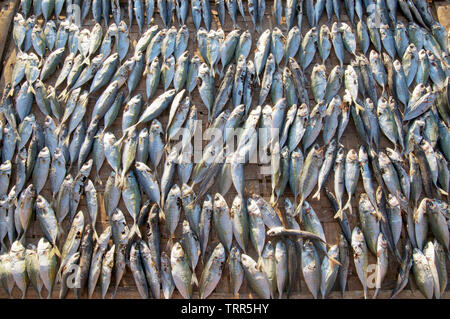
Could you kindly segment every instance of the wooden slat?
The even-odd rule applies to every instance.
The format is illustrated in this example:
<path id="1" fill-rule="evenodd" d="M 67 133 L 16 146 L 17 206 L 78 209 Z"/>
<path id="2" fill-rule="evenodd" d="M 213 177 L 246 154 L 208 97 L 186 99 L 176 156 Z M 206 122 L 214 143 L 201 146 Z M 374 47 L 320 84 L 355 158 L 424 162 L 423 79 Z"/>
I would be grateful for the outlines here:
<path id="1" fill-rule="evenodd" d="M 2 26 L 0 29 L 0 61 L 3 61 L 5 50 L 9 46 L 12 41 L 13 20 L 16 10 L 19 5 L 19 0 L 9 0 L 7 1 L 3 1 L 0 4 L 0 26 Z M 0 74 L 2 73 L 3 63 L 0 66 Z"/>

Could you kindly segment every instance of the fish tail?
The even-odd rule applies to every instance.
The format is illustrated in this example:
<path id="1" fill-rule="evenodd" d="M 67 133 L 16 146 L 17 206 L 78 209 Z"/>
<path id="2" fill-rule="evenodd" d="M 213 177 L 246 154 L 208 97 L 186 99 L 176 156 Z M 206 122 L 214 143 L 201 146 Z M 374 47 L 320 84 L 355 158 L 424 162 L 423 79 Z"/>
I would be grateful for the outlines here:
<path id="1" fill-rule="evenodd" d="M 379 288 L 376 288 L 376 289 L 372 298 L 372 299 L 376 299 L 379 292 Z"/>
<path id="2" fill-rule="evenodd" d="M 31 83 L 29 83 L 28 93 L 32 93 L 34 96 L 36 92 L 35 91 Z"/>
<path id="3" fill-rule="evenodd" d="M 127 104 L 131 98 L 131 93 L 133 92 L 129 91 L 125 99 L 124 100 L 123 104 Z"/>
<path id="4" fill-rule="evenodd" d="M 122 185 L 122 179 L 121 174 L 117 173 L 115 174 L 115 178 L 114 185 L 118 188 L 120 188 Z"/>
<path id="5" fill-rule="evenodd" d="M 6 252 L 7 252 L 7 248 L 5 242 L 4 244 L 4 239 L 2 239 L 1 244 L 0 254 L 2 254 Z"/>
<path id="6" fill-rule="evenodd" d="M 99 237 L 95 227 L 95 225 L 91 225 L 93 230 L 93 238 L 97 243 L 98 241 L 98 239 Z"/>
<path id="7" fill-rule="evenodd" d="M 125 178 L 126 172 L 124 169 L 120 175 L 118 187 L 121 188 L 125 185 Z"/>
<path id="8" fill-rule="evenodd" d="M 88 287 L 88 299 L 91 299 L 93 295 L 95 289 L 95 285 L 94 287 Z"/>
<path id="9" fill-rule="evenodd" d="M 54 132 L 57 136 L 58 136 L 61 130 L 61 124 L 63 123 L 59 123 Z M 69 137 L 66 137 L 67 140 Z"/>
<path id="10" fill-rule="evenodd" d="M 138 224 L 135 221 L 131 229 L 130 234 L 131 234 L 130 239 L 135 234 L 140 238 L 142 238 L 142 235 L 139 228 Z"/>
<path id="11" fill-rule="evenodd" d="M 69 166 L 68 170 L 67 171 L 68 174 L 71 170 L 73 165 L 73 164 L 74 163 L 70 163 Z"/>
<path id="12" fill-rule="evenodd" d="M 311 197 L 314 199 L 316 199 L 320 201 L 320 192 L 321 190 L 318 186 L 318 189 L 316 193 Z"/>
<path id="13" fill-rule="evenodd" d="M 102 183 L 100 175 L 99 175 L 97 171 L 95 178 L 94 179 L 94 183 L 97 183 L 99 185 L 103 185 L 103 183 Z"/>
<path id="14" fill-rule="evenodd" d="M 327 254 L 327 256 L 329 259 L 329 261 L 333 264 L 340 266 L 342 266 L 342 264 L 336 259 L 332 257 Z"/>
<path id="15" fill-rule="evenodd" d="M 8 93 L 6 97 L 6 98 L 9 97 L 13 97 L 14 95 L 14 87 L 15 86 L 11 85 L 11 88 Z"/>
<path id="16" fill-rule="evenodd" d="M 276 201 L 276 196 L 274 191 L 272 191 L 270 202 L 273 206 L 275 204 L 277 200 Z"/>
<path id="17" fill-rule="evenodd" d="M 88 67 L 90 64 L 90 60 L 88 55 L 87 58 L 86 56 L 83 62 L 84 65 L 85 63 Z"/>
<path id="18" fill-rule="evenodd" d="M 334 219 L 340 218 L 338 219 L 342 220 L 343 216 L 343 209 L 341 208 L 339 209 L 338 210 L 334 216 Z"/>
<path id="19" fill-rule="evenodd" d="M 56 255 L 60 258 L 61 258 L 61 253 L 56 244 L 53 244 L 53 249 Z"/>
<path id="20" fill-rule="evenodd" d="M 58 97 L 58 101 L 61 102 L 62 102 L 66 103 L 69 98 L 69 94 L 71 90 L 64 89 Z"/>
<path id="21" fill-rule="evenodd" d="M 298 205 L 295 211 L 295 212 L 294 216 L 299 215 L 299 220 L 301 224 L 302 220 L 302 208 L 304 200 L 303 195 L 302 196 Z"/>
<path id="22" fill-rule="evenodd" d="M 171 251 L 171 250 L 173 246 L 173 235 L 172 233 L 169 237 L 168 242 L 167 242 L 165 250 L 167 251 Z"/>
<path id="23" fill-rule="evenodd" d="M 120 285 L 116 283 L 116 284 L 113 291 L 111 295 L 111 299 L 114 299 L 118 289 L 119 286 Z"/>
<path id="24" fill-rule="evenodd" d="M 95 138 L 99 138 L 97 139 L 102 140 L 105 133 L 105 129 L 106 128 L 102 129 L 100 133 L 95 136 L 93 137 Z"/>
<path id="25" fill-rule="evenodd" d="M 257 266 L 256 266 L 258 270 L 262 270 L 263 264 L 263 259 L 261 255 L 259 255 L 257 263 Z"/>
<path id="26" fill-rule="evenodd" d="M 351 200 L 351 196 L 349 193 L 349 197 L 348 200 L 342 209 L 343 210 L 349 209 L 351 215 L 353 214 L 352 211 Z"/>
<path id="27" fill-rule="evenodd" d="M 136 128 L 139 123 L 137 123 L 133 125 L 123 131 L 123 133 L 122 137 L 118 140 L 117 139 L 116 145 L 120 145 L 126 137 L 127 136 L 129 131 L 131 131 L 131 130 Z"/>
<path id="28" fill-rule="evenodd" d="M 445 196 L 448 196 L 449 195 L 448 192 L 447 192 L 439 187 L 436 186 L 437 189 L 439 193 L 440 193 Z"/>
<path id="29" fill-rule="evenodd" d="M 61 100 L 62 98 L 63 97 L 67 94 L 68 88 L 67 86 L 58 96 L 58 100 Z"/>
<path id="30" fill-rule="evenodd" d="M 261 24 L 258 23 L 255 28 L 256 30 L 256 32 L 261 33 L 262 32 L 262 28 Z"/>
<path id="31" fill-rule="evenodd" d="M 196 270 L 192 271 L 191 284 L 192 284 L 198 287 L 199 285 L 198 281 L 195 271 Z"/>
<path id="32" fill-rule="evenodd" d="M 21 242 L 21 244 L 25 245 L 25 237 L 26 231 L 24 228 L 23 232 L 18 239 L 19 242 Z"/>

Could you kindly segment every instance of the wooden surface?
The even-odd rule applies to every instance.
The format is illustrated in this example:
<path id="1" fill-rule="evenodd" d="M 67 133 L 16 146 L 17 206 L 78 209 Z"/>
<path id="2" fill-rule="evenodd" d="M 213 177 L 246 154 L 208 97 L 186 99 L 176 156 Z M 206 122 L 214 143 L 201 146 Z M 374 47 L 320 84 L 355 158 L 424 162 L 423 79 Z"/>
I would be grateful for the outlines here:
<path id="1" fill-rule="evenodd" d="M 0 26 L 2 26 L 0 30 L 0 61 L 2 61 L 0 65 L 0 72 L 1 74 L 4 66 L 3 62 L 4 62 L 4 54 L 9 45 L 14 45 L 12 35 L 11 37 L 13 27 L 13 23 L 12 23 L 17 7 L 19 7 L 19 1 L 2 1 L 0 4 Z"/>
<path id="2" fill-rule="evenodd" d="M 327 242 L 331 244 L 337 244 L 340 231 L 339 225 L 333 218 L 334 213 L 326 197 L 322 192 L 320 201 L 307 198 L 321 221 L 326 235 Z M 271 192 L 270 176 L 261 176 L 258 164 L 245 165 L 246 194 L 258 193 L 269 199 Z M 393 255 L 389 254 L 389 267 L 388 272 L 383 282 L 379 298 L 388 298 L 396 280 L 398 266 L 394 261 Z M 16 54 L 14 42 L 10 41 L 6 51 L 4 62 L 5 67 L 0 80 L 0 91 L 8 81 L 9 83 Z M 141 298 L 134 286 L 134 280 L 128 268 L 115 298 Z M 362 286 L 356 274 L 355 268 L 351 257 L 346 298 L 362 298 Z M 363 143 L 356 132 L 353 120 L 351 120 L 343 136 L 341 141 L 347 151 L 351 148 L 358 150 L 359 146 Z M 233 298 L 230 292 L 228 267 L 226 266 L 223 272 L 220 282 L 209 298 Z M 103 207 L 103 199 L 104 183 L 102 185 L 95 184 L 99 195 L 100 209 L 97 219 L 96 229 L 99 235 L 108 224 L 107 217 Z M 203 130 L 206 126 L 207 112 L 199 96 L 198 89 L 192 91 L 191 102 L 197 106 L 199 113 L 199 119 L 203 120 Z M 361 177 L 352 203 L 354 215 L 349 217 L 352 230 L 358 223 L 357 208 L 359 196 L 363 190 Z M 36 244 L 43 235 L 38 222 L 34 220 L 28 232 L 27 243 Z M 291 298 L 313 298 L 310 294 L 300 271 L 300 290 L 298 286 Z M 195 31 L 190 10 L 187 22 L 190 34 L 188 50 L 193 54 L 196 46 L 195 41 Z M 415 286 L 410 283 L 398 298 L 424 298 Z M 134 17 L 133 26 L 130 31 L 131 43 L 127 58 L 133 55 L 138 36 L 138 28 Z M 271 12 L 273 1 L 266 1 L 266 15 L 262 29 L 271 28 Z M 253 52 L 259 35 L 254 31 L 247 11 L 248 28 L 252 34 L 253 44 L 252 51 L 248 58 L 253 60 Z M 121 111 L 111 130 L 118 138 L 122 135 L 121 130 Z M 337 59 L 332 49 L 326 64 L 328 74 L 337 63 Z M 240 298 L 253 298 L 245 279 L 240 291 Z M 105 159 L 100 175 L 103 183 L 109 175 L 111 169 Z M 207 257 L 218 242 L 212 228 L 207 253 Z M 440 22 L 448 28 L 450 21 L 448 17 L 449 7 L 448 3 L 444 8 L 446 15 L 440 15 Z M 321 63 L 318 51 L 313 61 L 305 71 L 308 80 L 315 63 Z M 212 28 L 217 29 L 219 24 L 215 8 L 214 1 L 210 1 L 213 14 Z M 232 185 L 225 198 L 230 208 L 236 193 Z M 338 280 L 328 298 L 341 298 Z M 132 94 L 142 93 L 145 98 L 145 79 L 143 77 L 138 87 Z M 100 91 L 90 95 L 88 110 L 92 110 Z M 232 29 L 232 20 L 226 12 L 226 24 L 224 30 L 227 35 Z M 44 122 L 44 117 L 35 104 L 32 110 L 40 123 Z M 168 108 L 158 119 L 165 129 L 169 112 Z M 40 193 L 49 201 L 51 199 L 48 180 L 45 189 Z M 131 219 L 121 199 L 119 206 L 126 216 L 131 228 Z M 162 28 L 162 23 L 156 7 L 153 22 Z M 94 23 L 90 14 L 85 22 L 84 28 L 92 29 Z M 163 239 L 161 248 L 165 248 L 167 236 L 163 222 L 161 228 Z M 36 294 L 32 287 L 28 287 L 27 298 L 37 298 Z M 310 28 L 304 16 L 302 30 L 303 36 Z M 333 190 L 333 174 L 331 174 L 326 185 L 329 189 Z M 203 266 L 200 260 L 196 270 L 199 279 Z M 246 29 L 242 18 L 238 13 L 238 23 L 241 28 Z M 253 108 L 259 92 L 258 88 L 253 91 Z M 126 7 L 122 6 L 123 19 L 128 23 Z M 59 72 L 44 84 L 53 85 Z M 381 143 L 381 148 L 390 146 L 383 135 Z M 86 202 L 82 200 L 78 209 L 86 211 Z M 346 51 L 345 64 L 350 63 L 350 54 Z M 369 263 L 376 263 L 376 257 L 370 254 Z M 327 23 L 325 11 L 319 24 Z M 100 298 L 100 290 L 98 286 L 93 297 Z M 294 199 L 288 187 L 284 195 Z M 344 6 L 342 12 L 342 21 L 347 22 Z M 213 194 L 218 190 L 215 184 L 208 193 Z M 55 287 L 53 297 L 57 298 L 60 289 Z M 0 298 L 7 298 L 6 293 L 0 289 Z M 164 89 L 160 86 L 154 97 L 162 93 Z M 20 296 L 19 291 L 16 287 L 13 293 L 16 297 Z M 178 227 L 176 237 L 180 239 L 181 227 Z M 256 259 L 256 254 L 255 250 L 250 250 L 250 255 Z M 175 289 L 173 299 L 181 297 Z M 12 185 L 15 180 L 14 171 L 10 181 Z M 321 134 L 316 141 L 322 146 Z M 88 112 L 84 120 L 88 123 L 90 119 Z M 284 20 L 281 29 L 286 34 Z M 174 182 L 180 184 L 175 173 Z M 109 298 L 114 281 L 106 297 Z M 448 291 L 442 298 L 450 298 Z M 194 295 L 195 299 L 199 294 L 196 288 Z M 216 78 L 216 88 L 221 84 Z M 314 95 L 308 87 L 310 98 Z M 74 167 L 71 172 L 74 177 L 76 172 Z M 148 199 L 143 195 L 142 204 Z M 94 168 L 90 178 L 94 180 Z M 67 297 L 73 298 L 72 290 Z M 341 97 L 343 93 L 343 84 L 340 93 Z M 159 176 L 161 175 L 162 163 L 160 167 Z M 11 3 L 8 10 L 13 10 Z M 369 297 L 374 293 L 370 290 Z M 41 18 L 38 23 L 44 23 Z M 66 230 L 69 225 L 64 225 Z M 47 292 L 42 292 L 45 297 Z M 126 84 L 122 90 L 126 90 Z"/>

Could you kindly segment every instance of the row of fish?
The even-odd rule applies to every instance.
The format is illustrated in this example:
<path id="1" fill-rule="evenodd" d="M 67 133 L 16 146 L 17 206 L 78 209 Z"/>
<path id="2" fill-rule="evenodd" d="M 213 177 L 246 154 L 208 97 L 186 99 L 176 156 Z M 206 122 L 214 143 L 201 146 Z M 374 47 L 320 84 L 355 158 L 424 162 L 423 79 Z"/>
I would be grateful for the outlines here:
<path id="1" fill-rule="evenodd" d="M 363 19 L 364 10 L 373 20 L 376 14 L 381 18 L 383 23 L 388 24 L 392 27 L 397 23 L 397 12 L 401 11 L 404 17 L 410 22 L 415 21 L 425 28 L 432 28 L 434 21 L 433 16 L 426 0 L 348 0 L 344 1 L 328 0 L 288 0 L 284 2 L 280 0 L 274 0 L 270 12 L 275 26 L 281 27 L 283 14 L 287 30 L 292 28 L 296 19 L 299 29 L 301 27 L 304 14 L 311 28 L 317 26 L 325 10 L 329 23 L 334 15 L 340 23 L 343 6 L 351 24 L 354 25 L 355 13 L 359 21 Z M 189 1 L 183 0 L 160 0 L 156 1 L 152 0 L 128 0 L 127 9 L 129 26 L 131 26 L 134 17 L 141 33 L 145 27 L 149 28 L 154 18 L 154 14 L 157 10 L 165 27 L 169 28 L 175 18 L 181 27 L 186 23 L 190 7 L 193 22 L 197 30 L 200 28 L 202 20 L 208 32 L 211 28 L 213 17 L 210 1 L 202 0 Z M 46 21 L 51 20 L 53 13 L 58 21 L 62 14 L 65 5 L 67 15 L 79 13 L 80 23 L 84 21 L 91 11 L 94 22 L 100 23 L 103 17 L 105 26 L 109 25 L 110 17 L 118 25 L 125 14 L 122 10 L 119 0 L 85 0 L 21 0 L 21 5 L 24 16 L 28 17 L 32 14 L 37 17 L 42 15 Z M 247 27 L 246 12 L 247 11 L 256 30 L 260 31 L 266 9 L 266 4 L 264 0 L 250 0 L 245 3 L 241 0 L 215 0 L 215 8 L 220 25 L 224 28 L 226 17 L 228 12 L 234 27 L 238 27 L 237 18 L 240 13 Z"/>
<path id="2" fill-rule="evenodd" d="M 93 1 L 93 16 L 96 23 L 91 30 L 81 29 L 69 19 L 60 21 L 57 30 L 47 6 L 43 28 L 31 14 L 31 1 L 22 1 L 23 16 L 15 16 L 13 36 L 18 53 L 10 85 L 4 91 L 2 101 L 0 219 L 2 253 L 0 257 L 0 278 L 9 295 L 16 284 L 24 297 L 29 281 L 39 293 L 45 285 L 50 297 L 56 280 L 61 283 L 60 298 L 73 288 L 78 298 L 86 291 L 91 298 L 98 283 L 104 298 L 115 274 L 114 297 L 128 264 L 142 298 L 159 298 L 161 289 L 165 298 L 170 298 L 175 287 L 184 298 L 193 298 L 193 287 L 198 285 L 200 298 L 206 298 L 215 290 L 227 263 L 233 292 L 236 296 L 245 277 L 253 291 L 261 298 L 289 296 L 298 287 L 300 268 L 311 295 L 327 297 L 338 278 L 344 296 L 351 252 L 366 298 L 369 254 L 377 256 L 376 297 L 388 267 L 388 250 L 399 265 L 398 279 L 391 297 L 398 295 L 407 284 L 411 268 L 418 288 L 428 298 L 439 297 L 445 292 L 449 243 L 448 172 L 449 151 L 448 38 L 444 28 L 427 15 L 428 7 L 409 20 L 407 10 L 424 4 L 420 1 L 364 1 L 368 26 L 363 21 L 361 1 L 345 2 L 351 26 L 340 20 L 340 1 L 303 1 L 311 28 L 304 36 L 300 28 L 287 20 L 287 36 L 277 27 L 260 32 L 252 60 L 252 33 L 235 29 L 226 35 L 221 29 L 211 30 L 205 0 L 201 4 L 206 30 L 193 20 L 198 31 L 195 38 L 201 56 L 189 57 L 189 31 L 184 24 L 187 14 L 187 1 L 175 2 L 181 28 L 170 26 L 171 14 L 161 14 L 165 29 L 150 24 L 153 11 L 147 11 L 147 29 L 138 40 L 131 58 L 126 59 L 130 45 L 127 25 L 113 13 L 115 22 L 109 25 L 108 4 L 98 10 L 100 1 Z M 272 195 L 269 201 L 245 191 L 244 168 L 256 151 L 258 143 L 271 168 Z M 225 132 L 222 137 L 211 140 L 204 149 L 202 160 L 194 165 L 192 140 L 197 129 L 198 109 L 191 102 L 191 94 L 196 88 L 208 112 L 209 127 Z M 343 233 L 335 246 L 328 243 L 320 220 L 310 205 L 324 190 Z M 96 229 L 99 200 L 95 184 L 103 184 L 98 175 L 106 159 L 111 172 L 105 184 L 104 205 L 110 225 L 98 236 Z M 358 151 L 340 145 L 351 117 L 363 144 Z M 36 246 L 23 246 L 35 212 L 44 236 Z M 360 225 L 351 230 L 348 219 L 361 174 L 364 193 L 359 195 L 358 209 Z M 330 2 L 338 21 L 330 28 L 317 22 Z M 154 1 L 134 1 L 136 19 L 142 31 L 144 13 Z M 286 19 L 304 10 L 293 1 L 286 1 Z M 118 139 L 110 130 L 122 109 L 122 136 Z M 381 16 L 382 28 L 368 28 L 373 8 Z M 87 126 L 84 119 L 92 93 L 99 92 Z M 393 3 L 398 4 L 409 21 L 408 27 L 397 20 Z M 45 117 L 43 128 L 31 111 L 34 102 Z M 327 62 L 332 50 L 339 62 L 327 75 Z M 264 1 L 249 1 L 249 9 L 264 12 Z M 230 206 L 224 197 L 233 185 L 238 194 Z M 145 75 L 146 97 L 133 93 Z M 158 1 L 158 11 L 168 13 L 172 1 Z M 219 241 L 214 248 L 207 247 L 212 227 Z M 165 129 L 157 118 L 169 108 L 169 119 Z M 118 207 L 121 198 L 133 223 L 128 225 L 124 214 Z M 199 281 L 195 272 L 200 258 L 206 262 Z M 380 148 L 381 132 L 395 148 Z M 275 0 L 273 15 L 277 21 L 283 6 Z M 51 194 L 47 200 L 41 192 L 49 179 Z M 237 149 L 227 149 L 237 128 Z M 334 193 L 325 187 L 333 169 Z M 281 203 L 288 184 L 294 201 L 284 197 L 284 212 Z M 208 194 L 216 180 L 220 191 L 212 197 Z M 350 8 L 354 7 L 359 19 L 355 29 Z M 68 219 L 71 225 L 66 237 L 62 222 Z M 225 1 L 231 14 L 236 7 L 235 1 Z M 88 213 L 77 209 L 84 197 Z M 75 285 L 70 285 L 68 279 L 75 269 Z M 182 237 L 176 240 L 176 227 L 182 228 Z M 161 250 L 161 238 L 168 238 L 167 246 Z M 14 166 L 16 182 L 9 187 Z M 318 51 L 322 64 L 313 64 Z M 107 29 L 105 33 L 100 23 L 103 15 Z M 75 178 L 70 174 L 74 163 L 77 167 Z M 47 83 L 58 74 L 54 87 Z M 57 18 L 63 7 L 55 7 Z M 175 171 L 181 186 L 175 184 Z M 159 86 L 165 93 L 156 95 Z M 93 166 L 95 181 L 90 179 Z M 164 163 L 159 177 L 159 163 Z M 372 44 L 369 59 L 365 56 Z"/>

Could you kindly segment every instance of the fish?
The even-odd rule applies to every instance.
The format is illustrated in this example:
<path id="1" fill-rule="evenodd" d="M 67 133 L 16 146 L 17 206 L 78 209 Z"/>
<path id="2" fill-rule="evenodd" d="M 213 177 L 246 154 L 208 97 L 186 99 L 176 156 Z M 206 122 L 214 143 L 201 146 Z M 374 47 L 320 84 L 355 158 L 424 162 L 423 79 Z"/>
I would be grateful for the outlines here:
<path id="1" fill-rule="evenodd" d="M 201 276 L 199 286 L 199 291 L 200 299 L 204 299 L 208 297 L 212 293 L 219 281 L 221 277 L 225 262 L 225 250 L 222 244 L 218 242 L 218 244 L 214 249 L 207 263 L 206 264 Z"/>
<path id="2" fill-rule="evenodd" d="M 111 235 L 111 226 L 108 226 L 98 238 L 92 254 L 92 258 L 90 262 L 88 285 L 88 298 L 92 298 L 93 293 L 101 274 L 102 266 L 102 260 L 107 248 L 107 245 Z"/>
<path id="3" fill-rule="evenodd" d="M 25 249 L 19 240 L 12 243 L 11 248 L 9 253 L 11 262 L 11 270 L 15 283 L 22 293 L 22 299 L 24 299 L 26 294 L 27 287 L 29 282 L 29 278 L 26 269 L 25 253 Z"/>
<path id="4" fill-rule="evenodd" d="M 141 254 L 140 249 L 141 241 L 136 241 L 131 244 L 130 259 L 130 268 L 132 272 L 138 291 L 140 294 L 142 299 L 149 299 L 150 297 L 146 276 L 143 267 L 141 259 Z"/>
<path id="5" fill-rule="evenodd" d="M 106 294 L 108 290 L 111 280 L 112 272 L 114 265 L 114 259 L 115 245 L 112 245 L 110 249 L 106 252 L 104 257 L 102 261 L 100 279 L 101 291 L 101 295 L 102 299 L 105 299 Z"/>
<path id="6" fill-rule="evenodd" d="M 182 296 L 186 299 L 190 299 L 192 295 L 193 281 L 192 276 L 192 272 L 190 268 L 184 251 L 180 243 L 178 242 L 172 246 L 170 261 L 172 272 L 173 281 L 176 287 Z"/>
<path id="7" fill-rule="evenodd" d="M 378 237 L 377 246 L 377 261 L 376 268 L 375 273 L 376 271 L 376 276 L 375 280 L 376 288 L 373 298 L 374 299 L 376 298 L 381 288 L 381 284 L 387 272 L 388 266 L 388 265 L 387 243 L 384 237 L 383 233 L 380 233 Z"/>
<path id="8" fill-rule="evenodd" d="M 87 224 L 83 232 L 80 245 L 80 257 L 78 265 L 80 267 L 76 274 L 76 281 L 80 286 L 75 288 L 75 294 L 77 298 L 80 298 L 86 286 L 89 274 L 89 269 L 92 255 L 94 247 L 93 236 L 93 227 Z"/>
<path id="9" fill-rule="evenodd" d="M 155 262 L 153 259 L 149 248 L 145 241 L 141 241 L 139 249 L 140 249 L 141 260 L 143 265 L 146 279 L 152 295 L 156 299 L 160 299 L 160 287 L 159 272 Z"/>
<path id="10" fill-rule="evenodd" d="M 413 264 L 412 269 L 418 288 L 427 299 L 431 299 L 434 294 L 434 282 L 430 266 L 426 257 L 419 249 L 415 248 L 414 247 L 412 256 L 413 260 Z"/>
<path id="11" fill-rule="evenodd" d="M 353 256 L 357 274 L 360 281 L 363 287 L 364 293 L 364 298 L 367 299 L 367 281 L 368 273 L 367 275 L 368 259 L 368 252 L 366 243 L 362 232 L 357 225 L 353 230 L 352 233 L 351 245 L 353 250 Z"/>
<path id="12" fill-rule="evenodd" d="M 316 300 L 319 292 L 321 279 L 320 262 L 319 256 L 314 246 L 311 241 L 307 240 L 303 242 L 301 253 L 301 262 L 302 272 L 308 289 Z"/>
<path id="13" fill-rule="evenodd" d="M 279 295 L 279 299 L 281 299 L 283 295 L 284 290 L 285 290 L 288 278 L 288 254 L 286 246 L 283 241 L 278 241 L 276 244 L 274 257 L 275 255 L 276 273 L 276 278 L 277 288 Z"/>
<path id="14" fill-rule="evenodd" d="M 334 245 L 329 248 L 328 254 L 324 258 L 322 262 L 321 269 L 321 284 L 320 288 L 323 300 L 327 296 L 333 286 L 338 274 L 339 267 L 333 260 L 339 260 L 339 249 L 338 245 Z"/>
<path id="15" fill-rule="evenodd" d="M 257 263 L 249 256 L 245 254 L 241 254 L 241 261 L 244 271 L 246 277 L 253 291 L 261 298 L 266 299 L 270 299 L 270 293 L 269 282 L 266 276 L 262 271 L 257 268 Z"/>
<path id="16" fill-rule="evenodd" d="M 233 235 L 232 230 L 232 222 L 228 206 L 224 198 L 220 194 L 216 193 L 214 197 L 213 208 L 213 224 L 220 241 L 223 245 L 226 251 L 230 251 L 231 247 L 232 235 Z"/>
<path id="17" fill-rule="evenodd" d="M 42 299 L 41 292 L 42 286 L 43 288 L 43 283 L 40 277 L 39 264 L 38 258 L 36 250 L 36 246 L 32 244 L 26 247 L 25 254 L 25 264 L 28 277 L 32 285 L 37 292 L 40 299 Z"/>

